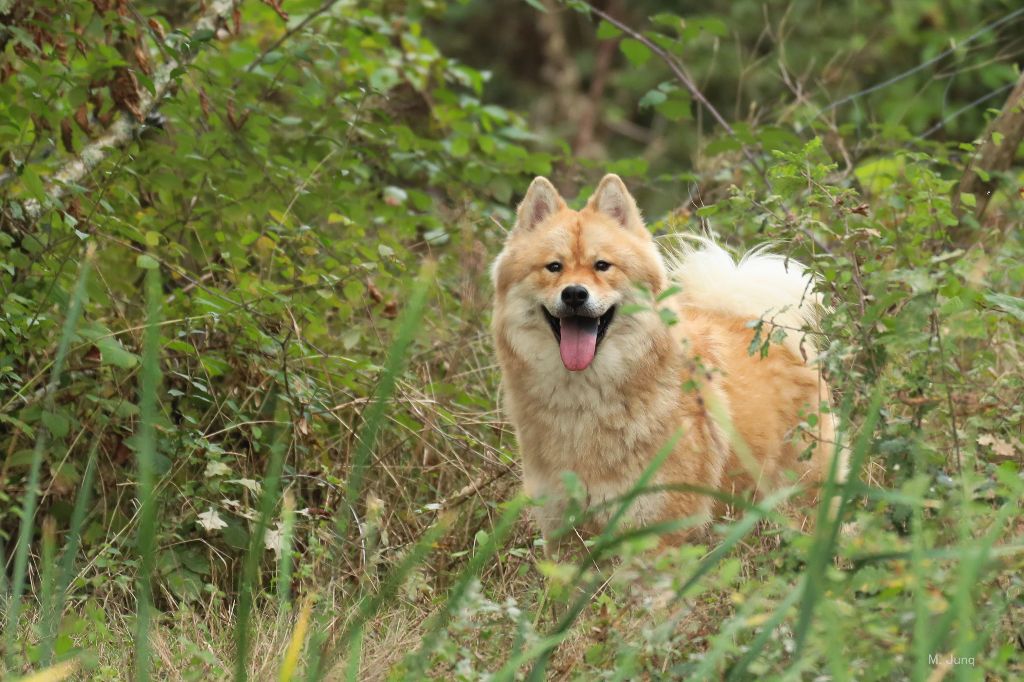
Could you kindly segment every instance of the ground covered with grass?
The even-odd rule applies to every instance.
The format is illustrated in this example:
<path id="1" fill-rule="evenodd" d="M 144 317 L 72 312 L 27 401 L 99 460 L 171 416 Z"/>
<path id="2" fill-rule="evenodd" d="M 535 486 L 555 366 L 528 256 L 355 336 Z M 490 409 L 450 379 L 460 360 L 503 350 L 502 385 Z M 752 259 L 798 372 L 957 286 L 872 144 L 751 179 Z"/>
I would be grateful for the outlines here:
<path id="1" fill-rule="evenodd" d="M 1024 478 L 1024 258 L 1022 174 L 1024 12 L 1005 2 L 882 3 L 712 2 L 688 12 L 657 2 L 431 2 L 316 0 L 204 3 L 61 0 L 0 2 L 0 676 L 4 679 L 330 679 L 1012 679 L 1024 675 Z M 822 367 L 832 385 L 855 469 L 838 514 L 800 507 L 796 489 L 736 503 L 702 543 L 657 552 L 657 531 L 610 528 L 592 541 L 593 562 L 548 562 L 520 488 L 515 438 L 502 412 L 489 329 L 490 266 L 531 177 L 546 174 L 578 205 L 605 172 L 618 172 L 635 192 L 656 237 L 709 230 L 737 254 L 766 240 L 811 266 L 829 309 L 820 338 Z M 782 340 L 751 320 L 751 354 Z"/>

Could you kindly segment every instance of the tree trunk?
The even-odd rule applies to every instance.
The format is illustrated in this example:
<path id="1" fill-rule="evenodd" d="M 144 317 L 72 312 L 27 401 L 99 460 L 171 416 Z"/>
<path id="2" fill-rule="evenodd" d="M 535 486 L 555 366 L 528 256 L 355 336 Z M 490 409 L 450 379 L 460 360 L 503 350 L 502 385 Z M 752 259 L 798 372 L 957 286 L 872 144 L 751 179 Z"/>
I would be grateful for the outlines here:
<path id="1" fill-rule="evenodd" d="M 964 218 L 971 213 L 977 221 L 982 217 L 997 185 L 997 179 L 991 176 L 1009 168 L 1024 137 L 1024 72 L 1022 72 L 1001 111 L 985 130 L 980 147 L 965 171 L 952 199 L 954 212 L 962 220 L 955 230 L 954 241 L 961 244 L 968 242 L 973 234 L 970 226 L 965 225 Z M 962 202 L 962 194 L 972 194 L 976 198 L 973 208 Z"/>

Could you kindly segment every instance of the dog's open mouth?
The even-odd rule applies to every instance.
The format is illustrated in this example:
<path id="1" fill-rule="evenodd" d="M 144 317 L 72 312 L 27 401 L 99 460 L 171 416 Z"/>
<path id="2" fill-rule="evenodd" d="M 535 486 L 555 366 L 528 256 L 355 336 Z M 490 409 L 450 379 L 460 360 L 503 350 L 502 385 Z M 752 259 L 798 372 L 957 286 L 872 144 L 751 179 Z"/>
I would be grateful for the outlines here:
<path id="1" fill-rule="evenodd" d="M 616 307 L 612 306 L 601 317 L 589 317 L 576 315 L 559 318 L 549 313 L 545 307 L 540 306 L 559 344 L 561 358 L 565 367 L 571 371 L 580 371 L 586 369 L 594 359 L 597 347 L 602 340 L 615 314 Z"/>

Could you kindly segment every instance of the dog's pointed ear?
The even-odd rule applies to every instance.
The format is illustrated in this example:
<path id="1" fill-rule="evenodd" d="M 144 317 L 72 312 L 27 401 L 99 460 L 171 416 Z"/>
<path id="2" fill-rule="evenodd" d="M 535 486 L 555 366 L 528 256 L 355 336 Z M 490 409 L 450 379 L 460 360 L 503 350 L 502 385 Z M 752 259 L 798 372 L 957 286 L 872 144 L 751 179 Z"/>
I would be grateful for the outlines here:
<path id="1" fill-rule="evenodd" d="M 515 231 L 527 231 L 534 228 L 552 214 L 566 207 L 566 203 L 551 182 L 544 177 L 538 176 L 531 183 L 524 198 L 518 207 Z"/>
<path id="2" fill-rule="evenodd" d="M 615 174 L 607 174 L 600 182 L 594 193 L 588 201 L 587 206 L 592 210 L 610 217 L 623 227 L 629 229 L 644 230 L 644 223 L 635 200 L 619 176 Z"/>

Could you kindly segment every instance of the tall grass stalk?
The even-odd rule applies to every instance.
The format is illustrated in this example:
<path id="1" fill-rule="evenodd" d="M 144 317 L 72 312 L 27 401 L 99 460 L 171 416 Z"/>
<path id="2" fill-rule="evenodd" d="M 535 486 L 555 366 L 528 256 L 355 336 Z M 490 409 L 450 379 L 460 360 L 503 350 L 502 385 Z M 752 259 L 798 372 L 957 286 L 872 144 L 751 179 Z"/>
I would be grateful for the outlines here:
<path id="1" fill-rule="evenodd" d="M 141 508 L 136 547 L 139 564 L 139 572 L 136 582 L 136 599 L 137 605 L 135 651 L 135 672 L 137 680 L 149 680 L 151 672 L 151 645 L 149 636 L 152 617 L 152 576 L 155 566 L 157 502 L 154 489 L 156 447 L 156 424 L 158 417 L 158 391 L 161 380 L 160 357 L 161 283 L 159 269 L 154 265 L 147 269 L 145 279 L 147 322 L 144 332 L 141 367 L 139 410 L 140 414 L 137 455 L 138 495 Z"/>
<path id="2" fill-rule="evenodd" d="M 761 627 L 761 629 L 748 646 L 744 654 L 731 668 L 727 677 L 728 681 L 747 679 L 749 676 L 746 669 L 754 662 L 778 626 L 788 614 L 789 610 L 801 597 L 805 596 L 808 577 L 805 573 L 785 599 L 776 606 L 772 615 Z"/>
<path id="3" fill-rule="evenodd" d="M 402 310 L 397 322 L 397 328 L 369 408 L 358 434 L 356 447 L 343 499 L 335 515 L 336 542 L 340 551 L 348 534 L 349 516 L 359 499 L 371 454 L 386 413 L 388 401 L 393 393 L 399 376 L 406 367 L 410 347 L 423 322 L 423 314 L 437 267 L 435 261 L 427 260 L 422 265 L 408 302 Z M 412 570 L 423 561 L 443 532 L 446 524 L 440 521 L 429 528 L 417 544 L 388 574 L 376 595 L 365 597 L 333 648 L 329 646 L 327 627 L 329 616 L 323 609 L 318 609 L 314 628 L 310 637 L 306 680 L 318 680 L 323 678 L 343 652 L 347 652 L 349 659 L 349 671 L 353 665 L 351 657 L 358 654 L 358 646 L 353 647 L 351 642 L 361 640 L 362 629 L 378 610 L 395 595 Z"/>
<path id="4" fill-rule="evenodd" d="M 26 488 L 22 501 L 19 530 L 15 546 L 14 561 L 11 584 L 11 593 L 7 601 L 4 641 L 4 667 L 8 670 L 14 669 L 15 651 L 28 565 L 28 558 L 34 527 L 34 519 L 38 501 L 42 462 L 48 443 L 48 430 L 39 426 L 32 454 Z M 81 264 L 76 282 L 69 301 L 68 309 L 62 329 L 49 380 L 44 389 L 44 405 L 50 411 L 54 406 L 54 397 L 61 378 L 70 345 L 84 305 L 86 284 L 95 254 L 95 245 L 90 243 Z"/>
<path id="5" fill-rule="evenodd" d="M 279 682 L 290 682 L 293 678 L 297 669 L 299 660 L 308 629 L 315 597 L 309 596 L 305 600 L 299 612 L 278 676 Z"/>
<path id="6" fill-rule="evenodd" d="M 1017 498 L 1006 501 L 991 519 L 990 530 L 976 540 L 971 538 L 969 526 L 973 516 L 965 511 L 960 514 L 963 538 L 955 550 L 960 562 L 951 608 L 947 609 L 931 629 L 929 652 L 936 653 L 946 650 L 942 647 L 943 640 L 951 631 L 955 620 L 959 621 L 956 645 L 956 655 L 962 655 L 969 648 L 976 633 L 974 628 L 973 593 L 989 560 L 993 557 L 993 547 L 1004 531 L 1008 520 L 1019 512 Z M 1022 488 L 1017 484 L 1014 491 L 1019 497 Z"/>
<path id="7" fill-rule="evenodd" d="M 53 516 L 48 515 L 43 518 L 41 526 L 41 552 L 39 570 L 40 579 L 38 589 L 40 610 L 45 613 L 54 602 L 54 597 L 56 577 L 56 522 Z M 46 638 L 47 633 L 43 632 L 41 637 Z"/>
<path id="8" fill-rule="evenodd" d="M 630 489 L 622 496 L 618 507 L 611 515 L 588 556 L 579 563 L 572 582 L 577 583 L 585 574 L 589 565 L 608 549 L 614 537 L 615 530 L 636 498 L 646 490 L 682 435 L 677 429 L 655 455 Z M 583 610 L 600 583 L 600 576 L 594 576 L 585 586 L 567 612 L 553 629 L 551 635 L 546 639 L 551 642 L 551 647 L 540 650 L 528 679 L 537 680 L 544 678 L 547 665 L 555 650 Z M 512 663 L 518 659 L 514 656 L 495 676 L 496 680 L 510 678 L 522 662 Z M 649 528 L 640 531 L 657 532 Z"/>
<path id="9" fill-rule="evenodd" d="M 341 552 L 349 529 L 349 515 L 356 509 L 369 460 L 397 382 L 408 361 L 408 351 L 422 323 L 425 307 L 437 269 L 437 263 L 428 259 L 422 265 L 411 294 L 397 322 L 397 329 L 359 433 L 344 497 L 335 515 L 336 551 Z M 311 653 L 307 669 L 307 680 L 320 680 L 343 653 L 348 652 L 351 667 L 351 657 L 358 654 L 359 647 L 352 647 L 352 641 L 361 639 L 363 626 L 379 609 L 395 595 L 407 576 L 427 555 L 446 528 L 446 523 L 442 519 L 429 529 L 397 566 L 392 569 L 375 595 L 364 598 L 357 613 L 348 624 L 334 647 L 330 648 L 325 630 L 327 618 L 323 611 L 318 612 L 317 625 L 311 637 Z"/>
<path id="10" fill-rule="evenodd" d="M 236 680 L 244 680 L 248 678 L 249 649 L 251 637 L 251 617 L 260 559 L 265 548 L 265 534 L 272 514 L 278 500 L 285 453 L 289 447 L 284 438 L 288 433 L 287 429 L 271 427 L 268 437 L 270 441 L 270 456 L 259 502 L 259 513 L 251 535 L 240 581 L 235 632 L 234 676 Z M 278 402 L 278 393 L 276 388 L 271 391 L 264 406 L 267 419 L 262 420 L 276 424 L 275 415 Z"/>
<path id="11" fill-rule="evenodd" d="M 358 648 L 352 646 L 354 641 L 360 638 L 367 622 L 378 613 L 383 606 L 391 602 L 410 573 L 421 564 L 447 529 L 449 521 L 448 517 L 441 517 L 438 522 L 431 526 L 413 547 L 389 573 L 382 582 L 377 593 L 367 597 L 360 603 L 356 613 L 346 626 L 333 649 L 322 652 L 317 658 L 315 668 L 311 662 L 307 680 L 322 680 L 343 652 L 358 654 Z"/>
<path id="12" fill-rule="evenodd" d="M 838 470 L 838 457 L 833 457 L 828 476 L 821 490 L 817 519 L 813 541 L 809 552 L 805 574 L 805 587 L 794 635 L 797 659 L 801 655 L 817 604 L 826 591 L 826 567 L 833 559 L 845 511 L 852 496 L 851 491 L 859 482 L 859 471 L 866 458 L 874 437 L 875 427 L 881 415 L 881 405 L 884 394 L 884 385 L 880 382 L 874 388 L 860 432 L 852 448 L 846 481 L 841 486 L 837 480 Z M 847 402 L 842 423 L 849 424 L 850 401 Z M 838 505 L 832 514 L 838 492 Z"/>
<path id="13" fill-rule="evenodd" d="M 398 378 L 406 366 L 408 350 L 421 325 L 426 302 L 437 268 L 436 261 L 426 260 L 422 265 L 410 297 L 398 321 L 397 330 L 371 401 L 365 413 L 364 424 L 359 433 L 358 443 L 354 455 L 343 501 L 335 515 L 335 526 L 339 543 L 343 543 L 348 531 L 350 514 L 360 496 L 362 485 L 370 457 Z"/>
<path id="14" fill-rule="evenodd" d="M 81 544 L 81 529 L 91 500 L 91 496 L 96 470 L 96 459 L 100 439 L 96 437 L 90 449 L 86 467 L 78 491 L 72 515 L 67 539 L 59 562 L 57 578 L 51 599 L 43 601 L 45 606 L 41 625 L 42 638 L 40 660 L 44 664 L 48 664 L 52 661 L 57 632 L 63 612 L 68 588 L 74 576 L 75 559 Z"/>
<path id="15" fill-rule="evenodd" d="M 281 538 L 277 588 L 278 610 L 283 614 L 289 611 L 291 599 L 291 586 L 293 567 L 293 559 L 292 555 L 294 530 L 296 514 L 294 496 L 287 491 L 283 495 Z"/>
<path id="16" fill-rule="evenodd" d="M 518 496 L 507 504 L 505 510 L 492 530 L 462 571 L 448 595 L 441 609 L 428 622 L 425 628 L 426 634 L 416 652 L 409 657 L 406 669 L 409 676 L 414 679 L 422 677 L 423 670 L 428 666 L 429 658 L 438 642 L 444 633 L 447 625 L 455 611 L 460 607 L 467 592 L 485 565 L 496 553 L 502 547 L 528 501 L 524 496 Z"/>
<path id="17" fill-rule="evenodd" d="M 928 660 L 930 642 L 929 631 L 931 626 L 927 587 L 928 583 L 925 554 L 927 546 L 927 539 L 925 534 L 923 505 L 919 504 L 911 507 L 911 557 L 909 563 L 914 581 L 913 594 L 914 624 L 912 634 L 913 659 L 911 680 L 925 680 L 930 672 L 931 666 Z M 919 484 L 923 493 L 928 483 L 928 479 L 922 477 Z M 924 458 L 919 446 L 915 450 L 919 464 Z"/>

